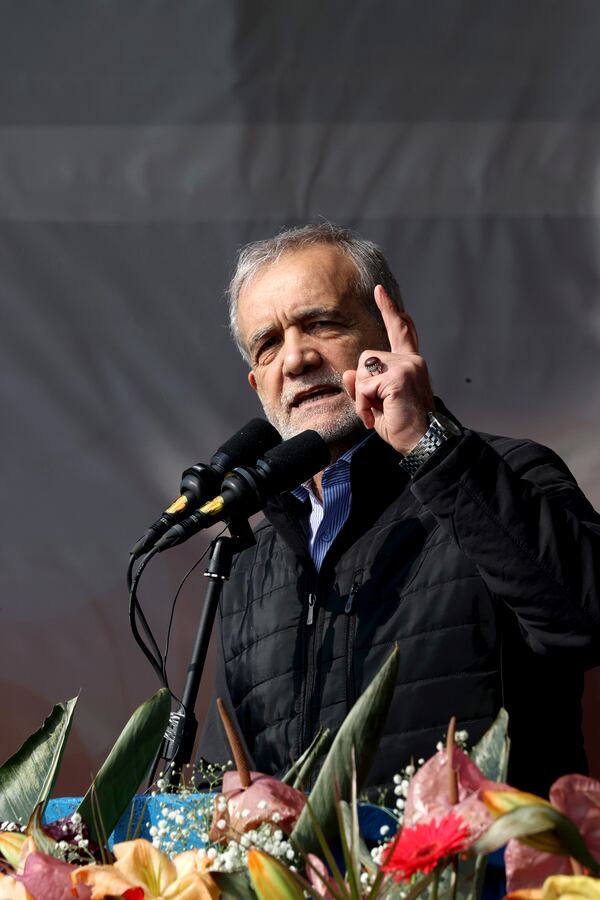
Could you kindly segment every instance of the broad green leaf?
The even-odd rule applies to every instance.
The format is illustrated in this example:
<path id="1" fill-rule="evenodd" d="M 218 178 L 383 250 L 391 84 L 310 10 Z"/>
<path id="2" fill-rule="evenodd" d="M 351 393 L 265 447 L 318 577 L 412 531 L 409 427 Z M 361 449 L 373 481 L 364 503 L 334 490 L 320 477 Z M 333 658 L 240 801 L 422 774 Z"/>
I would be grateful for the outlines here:
<path id="1" fill-rule="evenodd" d="M 373 680 L 351 709 L 336 736 L 322 767 L 310 797 L 312 811 L 322 827 L 325 836 L 331 836 L 335 831 L 337 819 L 336 808 L 336 788 L 342 798 L 349 797 L 352 777 L 351 761 L 352 747 L 355 748 L 356 760 L 357 788 L 360 792 L 365 781 L 382 733 L 395 686 L 399 663 L 399 651 L 396 645 Z M 319 849 L 309 813 L 306 806 L 296 824 L 292 836 L 297 843 L 307 852 Z"/>
<path id="2" fill-rule="evenodd" d="M 171 703 L 170 693 L 166 688 L 162 688 L 135 710 L 112 749 L 78 808 L 91 833 L 93 839 L 98 840 L 97 824 L 110 836 L 120 818 L 135 794 L 140 784 L 147 775 L 163 737 L 169 718 Z M 95 796 L 93 803 L 92 792 Z"/>
<path id="3" fill-rule="evenodd" d="M 256 900 L 256 895 L 250 883 L 248 875 L 244 872 L 229 873 L 216 871 L 210 873 L 212 878 L 216 883 L 220 891 L 220 900 Z"/>
<path id="4" fill-rule="evenodd" d="M 27 823 L 38 804 L 45 806 L 57 776 L 77 699 L 73 698 L 65 703 L 57 704 L 39 730 L 29 737 L 15 754 L 3 764 L 0 770 L 0 820 Z"/>
<path id="5" fill-rule="evenodd" d="M 477 853 L 489 853 L 505 844 L 512 838 L 516 838 L 529 845 L 544 852 L 571 857 L 578 861 L 595 875 L 600 875 L 600 866 L 592 856 L 576 826 L 555 808 L 544 804 L 533 804 L 517 807 L 495 820 L 487 831 L 476 843 L 472 849 Z"/>
<path id="6" fill-rule="evenodd" d="M 510 740 L 508 736 L 508 715 L 505 709 L 501 708 L 495 720 L 479 741 L 473 748 L 470 754 L 471 758 L 486 778 L 495 781 L 503 782 L 506 778 L 510 746 Z"/>
<path id="7" fill-rule="evenodd" d="M 281 780 L 286 784 L 290 784 L 297 789 L 301 789 L 302 784 L 306 784 L 315 765 L 327 750 L 331 741 L 331 731 L 327 728 L 319 728 L 313 740 L 307 749 L 291 767 Z"/>

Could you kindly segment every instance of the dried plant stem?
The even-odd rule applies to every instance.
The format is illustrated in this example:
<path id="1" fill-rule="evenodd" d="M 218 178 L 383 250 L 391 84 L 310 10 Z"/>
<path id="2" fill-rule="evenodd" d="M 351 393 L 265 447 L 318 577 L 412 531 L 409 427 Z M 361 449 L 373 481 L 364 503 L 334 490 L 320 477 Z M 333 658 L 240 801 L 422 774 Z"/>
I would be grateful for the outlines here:
<path id="1" fill-rule="evenodd" d="M 458 802 L 458 791 L 457 776 L 453 765 L 454 757 L 454 749 L 455 743 L 454 739 L 456 728 L 456 718 L 454 715 L 450 720 L 447 733 L 446 753 L 447 757 L 448 791 L 448 800 L 450 805 L 456 805 Z"/>
<path id="2" fill-rule="evenodd" d="M 247 759 L 238 734 L 221 698 L 217 698 L 216 702 L 218 711 L 221 718 L 232 753 L 235 765 L 239 775 L 241 784 L 243 788 L 249 787 L 251 783 L 250 773 Z"/>

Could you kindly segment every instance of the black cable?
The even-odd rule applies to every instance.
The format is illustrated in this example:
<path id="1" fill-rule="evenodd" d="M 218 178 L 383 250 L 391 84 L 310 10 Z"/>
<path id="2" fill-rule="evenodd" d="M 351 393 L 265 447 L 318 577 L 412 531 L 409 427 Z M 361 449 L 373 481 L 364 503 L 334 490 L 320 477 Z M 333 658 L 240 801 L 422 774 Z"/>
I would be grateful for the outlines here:
<path id="1" fill-rule="evenodd" d="M 137 588 L 142 574 L 151 559 L 158 551 L 154 547 L 143 559 L 133 580 L 129 595 L 129 620 L 133 636 L 154 669 L 163 685 L 169 689 L 165 676 L 162 655 L 139 603 L 137 599 Z M 136 615 L 138 616 L 144 631 L 148 639 L 151 648 L 145 643 L 139 632 L 136 621 Z"/>
<path id="2" fill-rule="evenodd" d="M 155 658 L 159 663 L 162 669 L 164 668 L 161 653 L 138 599 L 137 598 L 137 587 L 142 570 L 146 565 L 149 560 L 145 560 L 135 577 L 135 582 L 136 588 L 133 592 L 133 603 L 137 614 L 141 622 L 144 631 L 154 650 Z M 130 557 L 127 572 L 127 582 L 130 596 L 132 592 L 132 579 L 133 567 L 137 558 L 132 554 Z"/>
<path id="3" fill-rule="evenodd" d="M 190 568 L 183 577 L 178 587 L 173 600 L 170 615 L 163 658 L 164 672 L 164 676 L 166 680 L 166 667 L 169 650 L 169 645 L 175 609 L 180 593 L 187 579 L 206 556 L 210 550 L 214 541 L 218 539 L 228 528 L 226 524 L 209 545 L 201 556 Z"/>
<path id="4" fill-rule="evenodd" d="M 132 554 L 130 554 L 129 562 L 127 569 L 127 581 L 128 593 L 131 593 L 132 583 L 132 579 L 133 567 L 137 558 Z"/>
<path id="5" fill-rule="evenodd" d="M 156 553 L 157 551 L 154 549 L 147 554 L 134 579 L 132 587 L 133 602 L 144 631 L 153 650 L 156 659 L 162 663 L 162 657 L 160 649 L 149 625 L 137 596 L 137 588 L 143 571 L 150 560 Z"/>

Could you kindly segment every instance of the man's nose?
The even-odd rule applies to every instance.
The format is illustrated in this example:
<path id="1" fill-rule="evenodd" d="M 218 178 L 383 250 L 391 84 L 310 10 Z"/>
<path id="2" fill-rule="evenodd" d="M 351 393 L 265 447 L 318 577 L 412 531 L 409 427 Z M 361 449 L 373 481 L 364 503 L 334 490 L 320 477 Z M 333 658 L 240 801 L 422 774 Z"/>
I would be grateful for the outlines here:
<path id="1" fill-rule="evenodd" d="M 288 335 L 286 339 L 284 351 L 283 372 L 284 376 L 295 376 L 300 375 L 308 369 L 318 367 L 321 362 L 321 356 L 308 335 Z"/>

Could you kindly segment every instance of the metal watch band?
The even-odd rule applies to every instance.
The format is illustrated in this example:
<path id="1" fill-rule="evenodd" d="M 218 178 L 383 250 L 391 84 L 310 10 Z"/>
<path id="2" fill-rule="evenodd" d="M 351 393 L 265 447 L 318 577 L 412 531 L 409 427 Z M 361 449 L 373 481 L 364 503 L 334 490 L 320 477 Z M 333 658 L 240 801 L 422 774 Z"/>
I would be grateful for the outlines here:
<path id="1" fill-rule="evenodd" d="M 424 463 L 438 450 L 441 445 L 447 441 L 451 433 L 439 420 L 433 412 L 428 414 L 430 424 L 427 431 L 412 450 L 400 460 L 399 465 L 412 479 Z"/>

